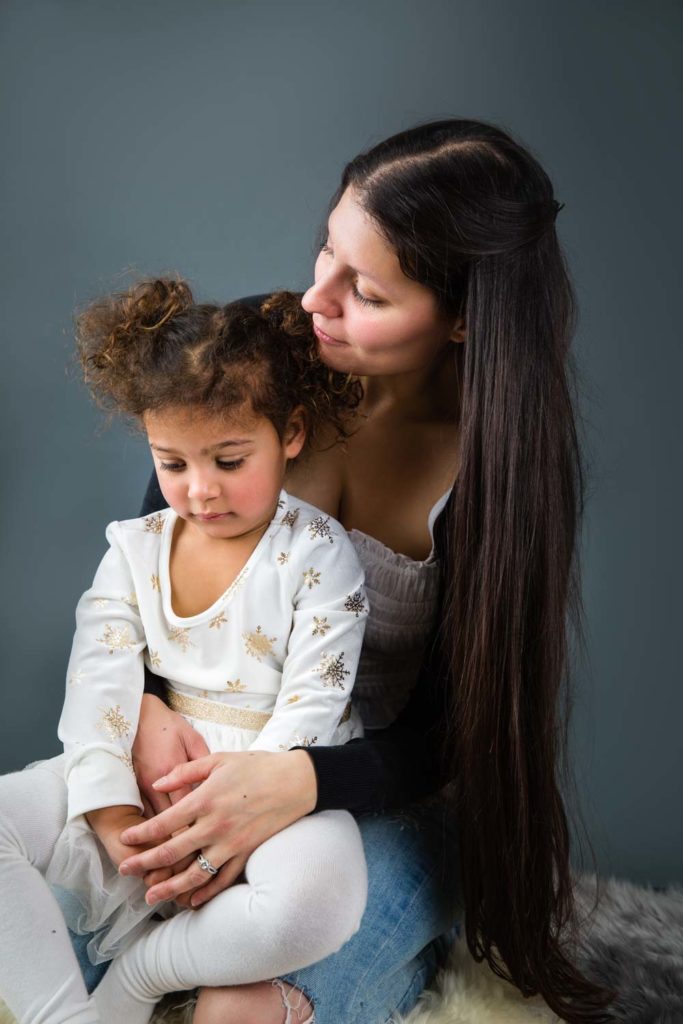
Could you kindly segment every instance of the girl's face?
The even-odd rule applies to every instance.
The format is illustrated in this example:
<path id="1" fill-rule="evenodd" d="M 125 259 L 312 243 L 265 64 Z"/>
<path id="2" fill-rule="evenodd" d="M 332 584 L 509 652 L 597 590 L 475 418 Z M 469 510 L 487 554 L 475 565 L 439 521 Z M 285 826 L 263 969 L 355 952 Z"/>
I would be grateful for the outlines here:
<path id="1" fill-rule="evenodd" d="M 169 506 L 182 518 L 203 534 L 220 539 L 234 539 L 264 528 L 274 516 L 288 461 L 300 453 L 305 437 L 302 417 L 294 412 L 282 439 L 269 419 L 254 414 L 247 405 L 230 416 L 208 414 L 202 408 L 174 407 L 144 413 L 143 420 L 153 456 L 161 490 Z"/>
<path id="2" fill-rule="evenodd" d="M 429 289 L 405 276 L 399 265 L 397 254 L 359 204 L 353 189 L 348 188 L 330 215 L 327 238 L 315 264 L 315 283 L 303 296 L 302 305 L 312 316 L 321 359 L 334 370 L 362 375 L 391 375 L 424 370 L 430 366 L 450 342 L 463 340 L 462 326 L 447 322 L 437 309 L 435 297 Z"/>

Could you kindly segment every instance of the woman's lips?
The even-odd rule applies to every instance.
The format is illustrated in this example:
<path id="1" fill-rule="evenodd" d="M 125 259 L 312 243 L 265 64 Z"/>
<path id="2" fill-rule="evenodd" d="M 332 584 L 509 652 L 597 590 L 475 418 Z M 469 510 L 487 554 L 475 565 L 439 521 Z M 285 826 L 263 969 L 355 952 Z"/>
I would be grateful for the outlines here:
<path id="1" fill-rule="evenodd" d="M 313 326 L 314 332 L 320 341 L 324 344 L 336 346 L 347 346 L 347 343 L 334 338 L 323 331 L 314 323 Z"/>

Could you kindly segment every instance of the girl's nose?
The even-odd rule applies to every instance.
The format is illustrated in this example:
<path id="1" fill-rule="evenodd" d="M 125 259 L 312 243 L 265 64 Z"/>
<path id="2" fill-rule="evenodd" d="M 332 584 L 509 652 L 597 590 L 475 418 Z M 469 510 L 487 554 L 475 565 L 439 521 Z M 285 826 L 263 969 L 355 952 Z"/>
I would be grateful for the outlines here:
<path id="1" fill-rule="evenodd" d="M 208 474 L 201 473 L 192 475 L 188 487 L 188 495 L 189 499 L 206 500 L 216 497 L 220 494 L 220 487 L 218 481 Z"/>

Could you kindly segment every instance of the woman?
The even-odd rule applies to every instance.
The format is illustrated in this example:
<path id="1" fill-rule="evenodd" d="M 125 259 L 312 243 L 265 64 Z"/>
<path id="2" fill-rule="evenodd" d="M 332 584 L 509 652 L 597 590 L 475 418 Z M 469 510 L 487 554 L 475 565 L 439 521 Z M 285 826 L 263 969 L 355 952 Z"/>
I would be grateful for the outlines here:
<path id="1" fill-rule="evenodd" d="M 205 755 L 201 743 L 152 695 L 137 740 L 138 777 L 158 815 L 123 837 L 131 843 L 162 843 L 126 862 L 133 873 L 147 874 L 150 900 L 182 896 L 198 905 L 235 880 L 251 850 L 274 832 L 315 809 L 336 807 L 384 813 L 360 816 L 370 874 L 370 900 L 361 930 L 338 954 L 273 986 L 267 983 L 201 993 L 194 1021 L 273 1021 L 292 1020 L 378 1023 L 410 1008 L 438 961 L 436 939 L 454 919 L 453 883 L 460 883 L 469 949 L 528 994 L 539 992 L 562 1018 L 576 1022 L 605 1020 L 606 997 L 579 974 L 560 939 L 573 919 L 568 827 L 557 781 L 559 739 L 566 728 L 557 711 L 567 663 L 566 615 L 579 606 L 574 552 L 583 484 L 567 376 L 574 300 L 553 224 L 559 208 L 546 173 L 528 153 L 497 127 L 455 119 L 426 125 L 390 138 L 348 164 L 331 208 L 328 234 L 316 264 L 315 283 L 302 299 L 318 338 L 321 357 L 332 368 L 363 376 L 366 394 L 347 449 L 322 450 L 288 479 L 287 490 L 333 514 L 348 528 L 365 565 L 377 627 L 367 626 L 367 663 L 355 688 L 370 736 L 342 747 L 301 749 L 279 755 Z M 223 845 L 219 876 L 202 886 L 201 869 L 184 859 L 207 843 Z M 408 817 L 385 812 L 434 792 L 448 778 L 450 797 L 414 804 Z M 149 784 L 179 763 L 155 792 Z M 426 647 L 429 655 L 417 679 L 417 658 Z"/>

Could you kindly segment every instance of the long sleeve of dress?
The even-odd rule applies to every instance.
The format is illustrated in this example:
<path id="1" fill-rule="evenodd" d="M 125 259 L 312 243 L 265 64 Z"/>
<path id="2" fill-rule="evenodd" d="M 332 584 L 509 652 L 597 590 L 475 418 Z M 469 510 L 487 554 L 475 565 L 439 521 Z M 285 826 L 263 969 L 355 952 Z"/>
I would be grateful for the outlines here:
<path id="1" fill-rule="evenodd" d="M 342 528 L 327 517 L 320 516 L 307 524 L 287 558 L 294 600 L 293 627 L 289 637 L 281 684 L 271 717 L 250 749 L 273 750 L 330 743 L 347 706 L 359 661 L 368 607 L 363 586 L 363 572 L 355 551 Z"/>
<path id="2" fill-rule="evenodd" d="M 145 640 L 130 572 L 122 546 L 122 537 L 117 522 L 106 528 L 110 547 L 99 566 L 92 586 L 79 601 L 76 612 L 76 629 L 67 674 L 66 696 L 58 731 L 66 756 L 65 776 L 68 786 L 68 819 L 97 808 L 118 805 L 142 805 L 132 766 L 131 749 L 137 726 L 144 679 L 143 655 Z"/>

